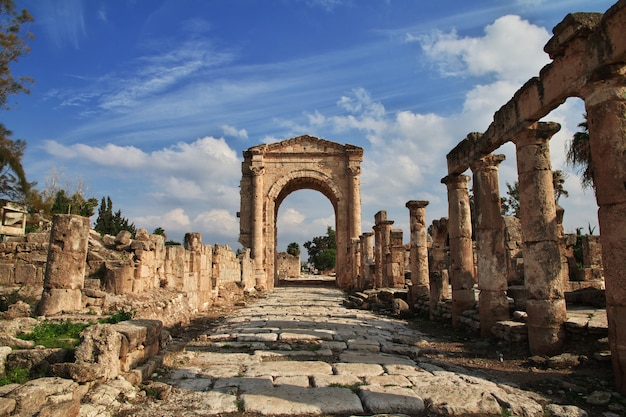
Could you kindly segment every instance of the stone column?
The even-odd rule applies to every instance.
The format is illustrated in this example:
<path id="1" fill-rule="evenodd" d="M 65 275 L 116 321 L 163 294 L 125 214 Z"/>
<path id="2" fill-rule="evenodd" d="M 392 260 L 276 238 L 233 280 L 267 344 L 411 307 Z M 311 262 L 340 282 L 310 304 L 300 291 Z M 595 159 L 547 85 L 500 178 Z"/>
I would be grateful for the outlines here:
<path id="1" fill-rule="evenodd" d="M 383 263 L 382 274 L 382 278 L 381 287 L 390 287 L 392 283 L 391 280 L 391 276 L 389 264 L 391 263 L 391 232 L 394 221 L 390 220 L 385 220 L 380 223 L 382 230 L 381 234 L 382 236 L 382 257 Z"/>
<path id="2" fill-rule="evenodd" d="M 403 231 L 400 229 L 394 229 L 390 231 L 390 262 L 388 266 L 388 270 L 389 286 L 393 288 L 404 288 L 405 284 L 404 271 L 404 267 L 405 249 L 403 243 Z"/>
<path id="3" fill-rule="evenodd" d="M 361 246 L 361 274 L 364 290 L 372 287 L 371 265 L 375 264 L 374 263 L 374 253 L 373 240 L 374 232 L 367 232 L 362 234 L 360 242 Z"/>
<path id="4" fill-rule="evenodd" d="M 426 207 L 430 202 L 422 200 L 411 200 L 406 203 L 406 207 L 409 209 L 410 219 L 410 271 L 412 284 L 409 295 L 410 305 L 412 308 L 419 297 L 429 296 L 429 275 L 428 252 L 428 239 L 426 223 Z"/>
<path id="5" fill-rule="evenodd" d="M 474 200 L 477 219 L 477 224 L 475 233 L 477 250 L 477 268 L 479 295 L 479 305 L 481 336 L 486 337 L 492 336 L 491 328 L 498 321 L 510 319 L 507 295 L 507 271 L 506 254 L 504 242 L 504 223 L 501 213 L 501 205 L 498 175 L 498 166 L 505 159 L 505 155 L 495 155 L 491 154 L 472 163 Z"/>
<path id="6" fill-rule="evenodd" d="M 256 286 L 260 289 L 265 289 L 267 286 L 267 277 L 265 272 L 264 257 L 264 227 L 263 204 L 264 200 L 263 195 L 263 183 L 264 167 L 251 167 L 250 170 L 253 175 L 253 215 L 252 228 L 253 232 L 251 254 L 254 260 Z"/>
<path id="7" fill-rule="evenodd" d="M 564 325 L 566 318 L 566 306 L 562 286 L 562 277 L 558 239 L 558 227 L 548 140 L 561 128 L 557 123 L 535 123 L 515 138 L 517 164 L 519 179 L 520 208 L 523 243 L 524 272 L 525 284 L 528 299 L 526 305 L 528 317 L 528 335 L 530 351 L 534 355 L 542 355 L 551 356 L 561 351 L 565 336 Z"/>
<path id="8" fill-rule="evenodd" d="M 470 204 L 468 188 L 469 176 L 465 175 L 450 175 L 442 179 L 442 183 L 446 184 L 448 192 L 449 218 L 450 262 L 450 278 L 452 289 L 452 324 L 455 328 L 459 323 L 459 319 L 464 311 L 473 309 L 476 301 L 473 287 L 475 283 L 472 241 L 472 229 Z"/>
<path id="9" fill-rule="evenodd" d="M 82 290 L 84 286 L 84 278 L 89 236 L 89 218 L 73 215 L 58 215 L 54 216 L 50 237 L 42 296 L 38 306 L 38 315 L 52 315 L 64 312 L 74 312 L 82 309 Z"/>
<path id="10" fill-rule="evenodd" d="M 429 296 L 429 311 L 431 320 L 435 319 L 435 314 L 438 303 L 449 296 L 449 285 L 448 272 L 446 260 L 445 242 L 448 234 L 448 218 L 442 218 L 432 222 L 432 233 L 433 243 L 431 251 L 432 261 L 430 265 L 429 282 L 430 291 Z"/>
<path id="11" fill-rule="evenodd" d="M 609 342 L 617 390 L 626 395 L 626 234 L 626 82 L 624 72 L 614 70 L 600 82 L 589 87 L 593 89 L 584 96 L 587 113 L 592 160 L 594 161 L 593 174 L 596 191 L 596 199 L 599 207 L 598 214 L 606 294 Z"/>
<path id="12" fill-rule="evenodd" d="M 350 288 L 355 288 L 360 289 L 360 278 L 359 271 L 361 267 L 361 256 L 360 251 L 359 238 L 351 238 L 350 243 L 351 267 L 351 274 L 350 276 L 351 280 L 350 284 Z"/>
<path id="13" fill-rule="evenodd" d="M 350 212 L 350 238 L 358 238 L 361 232 L 361 209 L 360 186 L 360 166 L 350 166 L 348 169 L 348 173 L 350 180 L 350 202 L 349 206 Z"/>
<path id="14" fill-rule="evenodd" d="M 383 280 L 383 232 L 383 227 L 382 222 L 387 220 L 386 219 L 387 212 L 383 210 L 376 213 L 375 216 L 375 223 L 373 227 L 375 239 L 374 252 L 374 259 L 375 265 L 373 283 L 374 288 L 381 288 Z"/>

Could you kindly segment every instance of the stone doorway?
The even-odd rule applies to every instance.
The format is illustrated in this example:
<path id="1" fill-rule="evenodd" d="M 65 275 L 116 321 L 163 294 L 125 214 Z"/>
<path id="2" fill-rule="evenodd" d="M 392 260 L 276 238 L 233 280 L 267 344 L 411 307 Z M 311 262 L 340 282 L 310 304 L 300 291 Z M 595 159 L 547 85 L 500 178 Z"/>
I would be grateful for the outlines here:
<path id="1" fill-rule="evenodd" d="M 337 285 L 344 290 L 351 286 L 353 273 L 348 251 L 351 239 L 359 236 L 361 231 L 360 166 L 363 155 L 363 149 L 349 144 L 344 145 L 306 135 L 271 144 L 259 145 L 244 151 L 244 160 L 242 166 L 240 218 L 240 235 L 239 242 L 246 248 L 250 248 L 254 262 L 256 286 L 265 289 L 273 288 L 277 282 L 276 265 L 277 216 L 280 205 L 290 193 L 303 189 L 308 189 L 320 192 L 329 200 L 334 210 L 336 222 L 337 258 Z"/>

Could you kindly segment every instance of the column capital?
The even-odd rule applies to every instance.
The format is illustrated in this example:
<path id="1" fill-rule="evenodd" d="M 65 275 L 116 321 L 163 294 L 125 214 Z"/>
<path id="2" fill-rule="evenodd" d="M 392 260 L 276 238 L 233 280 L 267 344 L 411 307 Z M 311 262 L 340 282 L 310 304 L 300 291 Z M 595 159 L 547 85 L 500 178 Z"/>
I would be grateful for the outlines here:
<path id="1" fill-rule="evenodd" d="M 346 169 L 347 173 L 355 177 L 360 175 L 361 171 L 361 167 L 359 166 L 348 166 Z"/>
<path id="2" fill-rule="evenodd" d="M 251 173 L 255 176 L 259 176 L 264 174 L 265 172 L 265 167 L 263 166 L 257 166 L 253 167 L 250 167 L 250 169 Z"/>
<path id="3" fill-rule="evenodd" d="M 448 188 L 448 190 L 457 189 L 467 189 L 470 178 L 468 175 L 460 174 L 461 175 L 451 174 L 441 179 L 441 183 L 445 184 Z"/>
<path id="4" fill-rule="evenodd" d="M 415 209 L 424 208 L 429 204 L 429 201 L 423 200 L 411 200 L 406 203 L 406 207 L 410 209 L 411 210 Z"/>
<path id="5" fill-rule="evenodd" d="M 489 154 L 479 159 L 473 160 L 470 164 L 470 169 L 475 173 L 476 171 L 493 170 L 498 168 L 501 162 L 502 162 L 506 159 L 505 155 L 501 154 Z"/>
<path id="6" fill-rule="evenodd" d="M 561 125 L 555 122 L 537 122 L 522 130 L 515 135 L 512 141 L 516 146 L 518 148 L 535 144 L 545 144 L 561 129 Z"/>

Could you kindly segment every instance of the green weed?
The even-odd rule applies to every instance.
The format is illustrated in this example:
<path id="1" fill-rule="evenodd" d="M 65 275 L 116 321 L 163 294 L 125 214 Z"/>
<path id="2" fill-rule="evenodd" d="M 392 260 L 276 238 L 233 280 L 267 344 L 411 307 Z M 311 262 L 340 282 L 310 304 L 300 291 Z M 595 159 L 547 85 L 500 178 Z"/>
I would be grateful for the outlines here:
<path id="1" fill-rule="evenodd" d="M 5 375 L 0 377 L 0 386 L 8 385 L 14 383 L 21 384 L 25 382 L 30 379 L 29 370 L 28 368 L 13 368 L 8 370 L 8 371 Z"/>
<path id="2" fill-rule="evenodd" d="M 23 340 L 30 340 L 34 341 L 36 345 L 41 345 L 48 348 L 58 348 L 73 349 L 79 342 L 79 335 L 84 329 L 90 325 L 86 323 L 74 323 L 68 320 L 57 322 L 45 321 L 35 326 L 31 332 L 18 335 L 17 337 Z"/>

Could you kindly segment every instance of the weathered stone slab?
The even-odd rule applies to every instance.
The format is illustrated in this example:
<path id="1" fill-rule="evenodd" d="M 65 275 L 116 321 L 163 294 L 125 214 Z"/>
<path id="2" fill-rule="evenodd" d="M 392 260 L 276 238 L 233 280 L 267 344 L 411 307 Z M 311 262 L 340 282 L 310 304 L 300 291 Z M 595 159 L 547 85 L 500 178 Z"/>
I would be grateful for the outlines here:
<path id="1" fill-rule="evenodd" d="M 312 377 L 313 385 L 316 387 L 323 387 L 336 386 L 349 387 L 353 386 L 362 385 L 363 381 L 356 376 L 352 375 L 315 375 Z"/>
<path id="2" fill-rule="evenodd" d="M 279 376 L 274 379 L 274 385 L 277 386 L 284 385 L 288 385 L 300 387 L 305 388 L 309 387 L 309 376 Z"/>
<path id="3" fill-rule="evenodd" d="M 241 334 L 236 336 L 237 342 L 274 342 L 278 340 L 278 335 L 274 333 L 256 333 L 252 334 Z"/>
<path id="4" fill-rule="evenodd" d="M 259 392 L 247 393 L 240 396 L 243 401 L 244 411 L 266 415 L 293 415 L 304 414 L 323 415 L 359 414 L 364 411 L 358 396 L 348 389 L 331 387 L 325 388 L 304 388 L 289 386 L 280 386 L 269 390 Z"/>
<path id="5" fill-rule="evenodd" d="M 393 355 L 381 353 L 377 354 L 367 353 L 352 351 L 347 351 L 340 354 L 339 360 L 342 362 L 351 363 L 375 363 L 383 365 L 386 364 L 409 365 L 416 365 L 414 361 L 405 356 L 397 355 Z"/>
<path id="6" fill-rule="evenodd" d="M 421 414 L 424 410 L 424 402 L 412 389 L 408 388 L 394 386 L 388 387 L 374 385 L 370 386 L 365 386 L 361 387 L 360 396 L 364 406 L 370 413 L 402 413 L 412 415 L 416 415 Z"/>
<path id="7" fill-rule="evenodd" d="M 336 375 L 350 375 L 359 377 L 368 376 L 372 376 L 381 375 L 385 372 L 382 366 L 378 364 L 356 363 L 337 363 L 332 366 Z"/>
<path id="8" fill-rule="evenodd" d="M 389 386 L 408 387 L 412 385 L 406 377 L 402 375 L 378 375 L 374 376 L 366 376 L 365 379 L 366 384 L 371 385 Z"/>
<path id="9" fill-rule="evenodd" d="M 425 372 L 425 371 L 415 366 L 407 365 L 387 364 L 383 366 L 387 374 L 392 375 L 414 376 L 418 376 Z"/>
<path id="10" fill-rule="evenodd" d="M 250 365 L 244 375 L 252 377 L 265 375 L 278 376 L 294 376 L 301 375 L 310 376 L 318 374 L 331 374 L 333 373 L 331 365 L 327 363 L 319 361 L 278 361 L 274 362 L 267 362 Z"/>
<path id="11" fill-rule="evenodd" d="M 256 377 L 252 378 L 248 377 L 230 378 L 221 378 L 216 380 L 213 387 L 214 390 L 227 393 L 232 393 L 233 390 L 238 390 L 241 392 L 252 392 L 262 390 L 267 390 L 273 388 L 273 379 L 269 376 L 264 376 L 260 377 Z"/>

